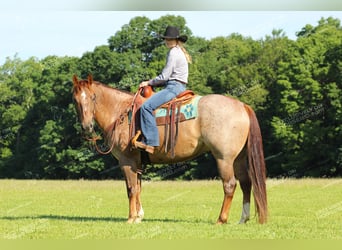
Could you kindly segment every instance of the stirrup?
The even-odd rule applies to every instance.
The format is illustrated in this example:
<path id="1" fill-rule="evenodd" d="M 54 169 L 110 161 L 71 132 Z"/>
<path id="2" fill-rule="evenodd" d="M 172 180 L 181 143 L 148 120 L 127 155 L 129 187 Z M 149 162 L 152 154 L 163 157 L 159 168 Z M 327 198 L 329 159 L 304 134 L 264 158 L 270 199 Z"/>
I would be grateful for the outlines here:
<path id="1" fill-rule="evenodd" d="M 139 130 L 135 133 L 137 134 L 132 138 L 131 143 L 134 148 L 137 148 L 136 143 L 141 134 L 141 130 Z"/>
<path id="2" fill-rule="evenodd" d="M 133 147 L 133 148 L 137 149 L 141 149 L 144 150 L 149 153 L 152 154 L 154 153 L 154 146 L 150 146 L 143 143 L 144 142 L 137 141 L 141 134 L 141 130 L 138 130 L 135 136 L 132 138 L 131 143 Z"/>

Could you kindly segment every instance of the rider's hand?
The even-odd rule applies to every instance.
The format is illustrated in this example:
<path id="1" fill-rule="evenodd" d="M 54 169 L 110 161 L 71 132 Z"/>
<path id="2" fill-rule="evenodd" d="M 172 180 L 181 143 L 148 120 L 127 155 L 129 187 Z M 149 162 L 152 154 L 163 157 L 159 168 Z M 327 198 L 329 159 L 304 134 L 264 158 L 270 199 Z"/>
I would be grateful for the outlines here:
<path id="1" fill-rule="evenodd" d="M 144 81 L 140 83 L 139 88 L 141 88 L 149 85 L 149 81 Z"/>

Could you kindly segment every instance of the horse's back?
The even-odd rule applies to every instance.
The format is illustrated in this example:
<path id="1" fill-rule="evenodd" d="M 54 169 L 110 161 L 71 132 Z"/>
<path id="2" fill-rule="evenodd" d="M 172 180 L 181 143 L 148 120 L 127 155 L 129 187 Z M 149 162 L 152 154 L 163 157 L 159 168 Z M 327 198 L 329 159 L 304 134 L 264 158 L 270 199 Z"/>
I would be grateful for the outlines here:
<path id="1" fill-rule="evenodd" d="M 244 105 L 244 103 L 238 100 L 228 96 L 225 96 L 217 94 L 211 94 L 202 97 L 200 102 L 199 105 L 199 109 L 203 111 L 204 112 L 213 112 L 211 111 L 217 112 L 221 112 L 221 115 L 238 115 L 245 112 Z"/>

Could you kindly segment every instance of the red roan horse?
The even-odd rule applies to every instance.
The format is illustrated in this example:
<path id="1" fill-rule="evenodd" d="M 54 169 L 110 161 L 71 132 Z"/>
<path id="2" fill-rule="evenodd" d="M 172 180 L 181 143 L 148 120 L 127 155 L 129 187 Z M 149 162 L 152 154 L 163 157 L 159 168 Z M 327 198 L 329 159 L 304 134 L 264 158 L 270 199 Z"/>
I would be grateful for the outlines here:
<path id="1" fill-rule="evenodd" d="M 261 134 L 257 118 L 251 107 L 235 99 L 220 95 L 211 94 L 202 97 L 198 104 L 198 114 L 197 118 L 179 123 L 179 132 L 177 142 L 174 149 L 175 157 L 173 158 L 160 147 L 156 149 L 153 155 L 149 155 L 151 163 L 174 163 L 192 159 L 197 156 L 210 151 L 216 160 L 219 174 L 223 184 L 224 197 L 222 207 L 217 222 L 218 224 L 227 223 L 229 211 L 238 179 L 243 193 L 243 205 L 240 223 L 244 223 L 250 219 L 250 197 L 252 187 L 253 191 L 256 211 L 259 223 L 265 223 L 267 219 L 266 173 Z M 73 80 L 73 95 L 83 129 L 89 133 L 93 132 L 95 121 L 101 129 L 108 142 L 111 152 L 118 160 L 125 177 L 129 201 L 129 210 L 128 223 L 141 222 L 144 214 L 140 197 L 141 189 L 141 151 L 131 149 L 128 113 L 132 105 L 134 94 L 109 87 L 93 80 L 90 75 L 87 80 L 79 80 L 74 75 Z M 164 142 L 164 129 L 159 126 L 160 141 Z"/>

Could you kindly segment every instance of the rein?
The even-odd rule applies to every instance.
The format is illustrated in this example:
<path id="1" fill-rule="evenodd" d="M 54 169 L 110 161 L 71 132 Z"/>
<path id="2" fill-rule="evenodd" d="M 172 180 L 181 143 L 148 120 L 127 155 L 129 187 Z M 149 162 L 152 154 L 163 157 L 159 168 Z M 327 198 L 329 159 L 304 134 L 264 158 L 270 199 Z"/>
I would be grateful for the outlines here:
<path id="1" fill-rule="evenodd" d="M 99 147 L 97 143 L 98 140 L 102 139 L 101 135 L 99 135 L 95 132 L 95 128 L 94 131 L 95 135 L 93 137 L 89 138 L 90 137 L 85 137 L 85 139 L 92 142 L 96 149 L 98 153 L 102 154 L 103 155 L 109 154 L 113 149 L 114 145 L 114 141 L 111 145 L 108 151 L 102 151 Z M 130 110 L 131 109 L 127 109 L 126 111 L 122 113 L 119 117 L 113 124 L 113 126 L 111 130 L 111 134 L 109 138 L 112 138 L 114 134 L 115 130 L 115 129 L 118 125 L 122 124 L 125 118 L 125 114 L 127 114 Z"/>
<path id="2" fill-rule="evenodd" d="M 103 155 L 109 154 L 113 149 L 114 147 L 114 141 L 111 145 L 110 148 L 106 151 L 102 151 L 98 145 L 97 142 L 98 140 L 102 139 L 101 135 L 98 135 L 95 131 L 95 127 L 93 133 L 95 134 L 94 136 L 90 138 L 86 136 L 85 139 L 92 142 L 96 149 L 98 153 L 102 154 Z M 113 126 L 111 130 L 111 134 L 108 138 L 112 139 L 115 131 L 115 129 L 118 125 L 122 124 L 124 120 L 126 115 L 131 109 L 132 108 L 127 108 L 127 110 L 122 113 L 117 120 L 114 121 Z M 94 99 L 93 100 L 95 106 L 96 104 L 96 95 Z M 94 112 L 95 114 L 95 110 L 94 108 Z"/>
<path id="3" fill-rule="evenodd" d="M 109 154 L 112 150 L 114 146 L 114 144 L 113 142 L 109 150 L 107 151 L 102 151 L 99 147 L 97 143 L 97 140 L 103 139 L 102 138 L 99 134 L 98 136 L 94 130 L 95 136 L 90 138 L 89 137 L 85 137 L 85 139 L 92 142 L 96 149 L 98 153 L 102 154 L 103 155 Z M 114 129 L 112 130 L 112 134 L 113 136 Z"/>

